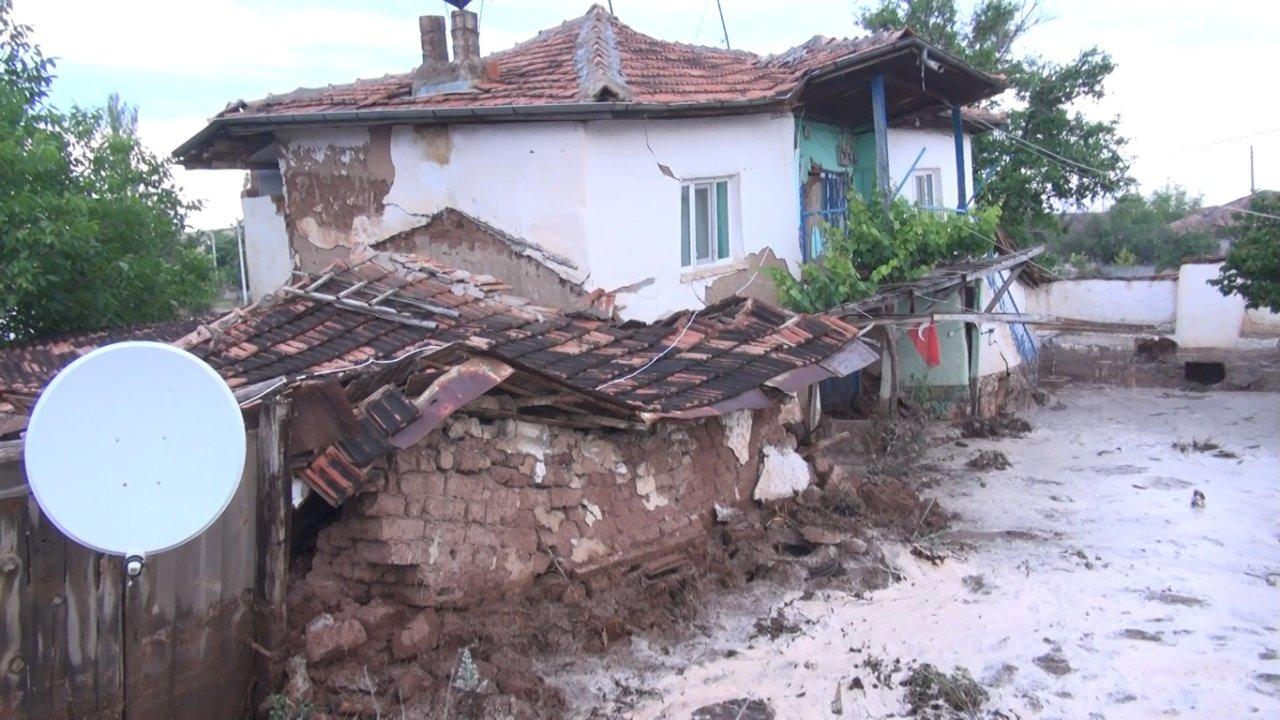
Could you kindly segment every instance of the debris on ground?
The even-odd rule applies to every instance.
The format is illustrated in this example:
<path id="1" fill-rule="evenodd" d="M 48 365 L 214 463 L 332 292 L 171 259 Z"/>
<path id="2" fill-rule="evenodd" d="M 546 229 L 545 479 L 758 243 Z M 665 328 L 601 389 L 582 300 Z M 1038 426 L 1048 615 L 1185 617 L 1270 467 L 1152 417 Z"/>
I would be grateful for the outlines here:
<path id="1" fill-rule="evenodd" d="M 802 631 L 799 624 L 788 618 L 782 610 L 777 610 L 766 618 L 762 618 L 756 621 L 754 637 L 767 637 L 771 639 L 775 639 L 783 635 L 797 634 Z"/>
<path id="2" fill-rule="evenodd" d="M 772 708 L 762 700 L 756 699 L 741 698 L 702 707 L 693 712 L 690 720 L 774 720 L 776 716 Z"/>
<path id="3" fill-rule="evenodd" d="M 965 438 L 984 438 L 1021 437 L 1031 432 L 1033 428 L 1027 420 L 1010 414 L 999 414 L 991 418 L 975 417 L 966 418 L 960 423 L 961 435 Z"/>
<path id="4" fill-rule="evenodd" d="M 926 561 L 935 566 L 941 565 L 946 560 L 946 556 L 940 553 L 926 549 L 918 545 L 912 545 L 910 551 L 911 555 L 915 557 Z"/>
<path id="5" fill-rule="evenodd" d="M 915 667 L 901 683 L 906 689 L 906 700 L 913 716 L 917 718 L 942 720 L 957 717 L 975 717 L 989 698 L 987 691 L 973 679 L 967 669 L 958 666 L 948 675 L 931 664 L 926 663 Z"/>
<path id="6" fill-rule="evenodd" d="M 1201 508 L 1205 507 L 1206 495 L 1198 489 L 1193 491 L 1192 498 L 1190 503 L 1192 508 Z"/>
<path id="7" fill-rule="evenodd" d="M 1223 447 L 1211 439 L 1207 438 L 1203 441 L 1193 438 L 1191 442 L 1183 441 L 1174 441 L 1171 446 L 1175 449 L 1184 454 L 1195 452 L 1204 453 L 1219 450 Z"/>
<path id="8" fill-rule="evenodd" d="M 997 450 L 982 450 L 973 458 L 966 462 L 966 467 L 976 470 L 1002 470 L 1010 468 L 1012 466 L 1005 454 Z"/>
<path id="9" fill-rule="evenodd" d="M 1073 672 L 1074 670 L 1063 655 L 1060 648 L 1055 645 L 1051 651 L 1033 659 L 1034 664 L 1048 674 L 1058 677 L 1064 676 Z"/>

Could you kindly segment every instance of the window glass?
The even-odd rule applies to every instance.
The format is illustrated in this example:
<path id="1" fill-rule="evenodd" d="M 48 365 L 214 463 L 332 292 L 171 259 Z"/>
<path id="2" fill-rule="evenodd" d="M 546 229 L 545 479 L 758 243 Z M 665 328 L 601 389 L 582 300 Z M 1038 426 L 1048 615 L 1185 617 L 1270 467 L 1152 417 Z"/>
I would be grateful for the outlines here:
<path id="1" fill-rule="evenodd" d="M 717 242 L 717 259 L 724 259 L 730 257 L 729 243 L 728 194 L 728 181 L 718 181 L 716 185 L 716 220 Z"/>
<path id="2" fill-rule="evenodd" d="M 681 262 L 682 266 L 687 266 L 691 264 L 690 231 L 690 202 L 689 197 L 690 191 L 690 187 L 686 185 L 681 188 Z"/>

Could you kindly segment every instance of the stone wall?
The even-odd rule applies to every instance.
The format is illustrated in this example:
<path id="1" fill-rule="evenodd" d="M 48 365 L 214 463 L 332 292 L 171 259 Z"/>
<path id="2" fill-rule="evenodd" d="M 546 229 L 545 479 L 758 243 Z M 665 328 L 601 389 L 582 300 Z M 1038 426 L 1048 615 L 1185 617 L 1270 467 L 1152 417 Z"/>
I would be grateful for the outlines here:
<path id="1" fill-rule="evenodd" d="M 342 508 L 340 520 L 321 531 L 305 586 L 323 604 L 378 601 L 421 608 L 466 608 L 491 600 L 545 572 L 587 573 L 699 536 L 714 519 L 714 505 L 729 506 L 751 502 L 764 462 L 793 468 L 795 440 L 781 421 L 799 421 L 790 404 L 783 419 L 776 410 L 738 413 L 696 423 L 659 426 L 647 432 L 574 430 L 515 420 L 490 421 L 457 416 L 415 446 L 395 454 L 383 471 L 370 473 L 369 486 Z"/>

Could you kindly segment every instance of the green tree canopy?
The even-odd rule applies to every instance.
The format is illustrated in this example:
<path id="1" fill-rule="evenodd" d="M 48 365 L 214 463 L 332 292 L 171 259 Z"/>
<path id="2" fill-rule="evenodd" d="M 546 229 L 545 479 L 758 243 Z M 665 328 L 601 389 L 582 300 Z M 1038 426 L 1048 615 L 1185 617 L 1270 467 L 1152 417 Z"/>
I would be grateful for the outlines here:
<path id="1" fill-rule="evenodd" d="M 1264 308 L 1280 314 L 1280 192 L 1261 192 L 1252 197 L 1248 213 L 1237 213 L 1232 228 L 1233 240 L 1219 277 L 1211 281 L 1225 296 L 1235 292 L 1244 297 L 1249 308 Z"/>
<path id="2" fill-rule="evenodd" d="M 1156 191 L 1146 198 L 1136 193 L 1127 193 L 1119 197 L 1107 211 L 1089 215 L 1083 223 L 1070 223 L 1064 235 L 1049 239 L 1048 248 L 1053 254 L 1061 258 L 1076 256 L 1102 264 L 1125 264 L 1117 262 L 1120 257 L 1132 258 L 1132 264 L 1154 265 L 1158 269 L 1177 267 L 1185 258 L 1210 254 L 1216 250 L 1217 244 L 1209 233 L 1200 231 L 1178 233 L 1169 225 L 1202 207 L 1200 197 L 1188 195 L 1182 187 L 1170 186 Z"/>
<path id="3" fill-rule="evenodd" d="M 182 237 L 186 216 L 195 206 L 183 200 L 173 182 L 169 165 L 143 147 L 136 134 L 136 112 L 113 96 L 105 107 L 59 110 L 48 101 L 55 65 L 29 39 L 29 28 L 13 21 L 10 0 L 0 0 L 0 234 L 0 343 L 56 332 L 165 320 L 206 307 L 213 295 L 211 259 Z"/>
<path id="4" fill-rule="evenodd" d="M 1019 54 L 1017 42 L 1041 20 L 1035 0 L 978 0 L 971 12 L 962 17 L 954 0 L 878 0 L 879 4 L 861 13 L 860 24 L 872 30 L 907 26 L 931 42 L 984 71 L 1005 75 L 1012 88 L 1013 102 L 991 105 L 1007 112 L 1007 125 L 1003 130 L 974 137 L 974 170 L 980 201 L 1002 208 L 1002 223 L 1025 243 L 1055 233 L 1054 210 L 1063 206 L 1087 203 L 1119 194 L 1130 186 L 1127 163 L 1120 153 L 1126 141 L 1118 132 L 1116 120 L 1094 122 L 1075 109 L 1104 96 L 1104 80 L 1115 68 L 1110 56 L 1095 47 L 1085 50 L 1069 62 L 1059 64 L 1031 54 Z"/>

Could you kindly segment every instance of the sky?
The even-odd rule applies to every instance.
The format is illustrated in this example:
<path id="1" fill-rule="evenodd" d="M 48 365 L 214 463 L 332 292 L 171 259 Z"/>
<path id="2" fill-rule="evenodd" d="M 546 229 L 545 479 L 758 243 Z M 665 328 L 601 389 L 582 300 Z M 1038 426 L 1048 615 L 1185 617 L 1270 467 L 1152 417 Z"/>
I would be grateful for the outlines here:
<path id="1" fill-rule="evenodd" d="M 202 128 L 207 119 L 235 100 L 412 69 L 420 60 L 416 17 L 422 14 L 446 14 L 442 0 L 199 0 L 128 0 L 119 4 L 91 0 L 14 0 L 14 19 L 33 27 L 33 39 L 58 62 L 52 98 L 61 106 L 102 104 L 113 91 L 138 108 L 140 136 L 151 149 L 166 154 Z M 1144 193 L 1175 182 L 1214 205 L 1249 193 L 1250 145 L 1254 150 L 1257 187 L 1280 189 L 1280 93 L 1276 93 L 1275 52 L 1280 46 L 1280 2 L 1273 0 L 1040 0 L 1047 21 L 1030 31 L 1020 48 L 1062 62 L 1095 45 L 1111 54 L 1118 67 L 1108 81 L 1106 98 L 1080 110 L 1097 119 L 1119 118 L 1134 176 Z M 778 52 L 816 35 L 857 36 L 857 12 L 871 0 L 722 0 L 731 46 L 761 53 Z M 617 17 L 641 32 L 671 40 L 717 46 L 724 42 L 714 0 L 613 0 Z M 506 48 L 589 8 L 585 0 L 473 0 L 470 9 L 481 13 L 481 48 L 486 53 Z M 178 170 L 174 175 L 186 194 L 206 206 L 190 220 L 199 229 L 226 227 L 239 218 L 240 171 Z"/>

